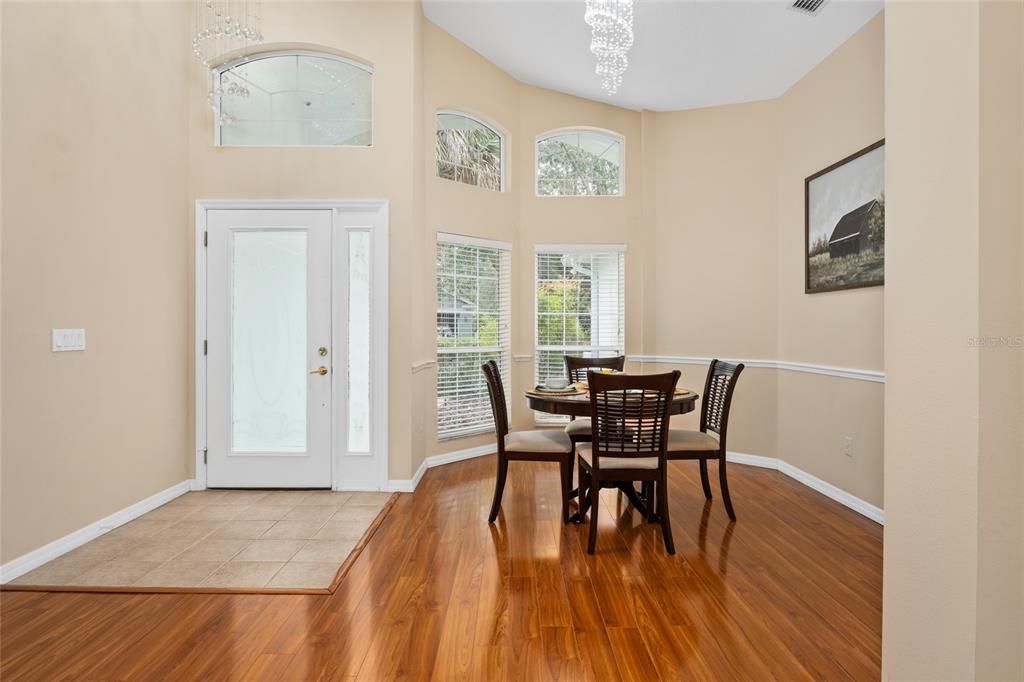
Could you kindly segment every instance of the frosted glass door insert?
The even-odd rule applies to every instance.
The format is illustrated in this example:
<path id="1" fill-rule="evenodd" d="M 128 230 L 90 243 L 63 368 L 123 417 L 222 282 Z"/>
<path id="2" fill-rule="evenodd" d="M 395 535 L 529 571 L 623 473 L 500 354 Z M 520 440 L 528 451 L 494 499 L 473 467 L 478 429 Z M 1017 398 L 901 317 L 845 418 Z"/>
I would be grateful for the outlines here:
<path id="1" fill-rule="evenodd" d="M 207 302 L 206 321 L 207 485 L 213 487 L 296 488 L 324 488 L 332 486 L 332 408 L 335 380 L 344 387 L 344 361 L 334 359 L 332 300 L 332 211 L 319 209 L 297 210 L 211 210 L 207 212 Z"/>
<path id="2" fill-rule="evenodd" d="M 300 453 L 307 449 L 307 360 L 307 261 L 308 235 L 303 229 L 282 231 L 240 231 L 233 233 L 232 264 L 232 398 L 231 403 L 232 451 L 236 453 L 257 452 Z"/>

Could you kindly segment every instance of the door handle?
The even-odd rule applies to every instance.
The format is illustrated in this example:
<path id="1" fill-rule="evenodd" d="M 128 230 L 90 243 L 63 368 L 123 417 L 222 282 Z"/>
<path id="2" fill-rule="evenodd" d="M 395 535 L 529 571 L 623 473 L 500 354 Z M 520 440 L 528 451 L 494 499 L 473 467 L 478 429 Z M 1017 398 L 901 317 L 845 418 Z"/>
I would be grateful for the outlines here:
<path id="1" fill-rule="evenodd" d="M 316 369 L 310 371 L 309 374 L 314 376 L 314 374 L 323 376 L 328 374 L 329 370 L 326 366 L 321 366 Z"/>

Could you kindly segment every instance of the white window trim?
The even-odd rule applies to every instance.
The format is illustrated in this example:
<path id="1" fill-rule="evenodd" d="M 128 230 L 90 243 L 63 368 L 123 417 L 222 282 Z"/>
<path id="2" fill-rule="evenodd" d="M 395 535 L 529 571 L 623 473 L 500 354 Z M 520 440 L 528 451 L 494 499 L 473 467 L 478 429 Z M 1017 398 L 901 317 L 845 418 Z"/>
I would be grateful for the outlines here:
<path id="1" fill-rule="evenodd" d="M 435 138 L 437 117 L 443 114 L 459 116 L 472 120 L 486 127 L 494 132 L 499 136 L 501 143 L 501 148 L 499 168 L 499 192 L 504 193 L 508 188 L 508 183 L 506 171 L 507 163 L 507 158 L 510 152 L 508 141 L 509 137 L 504 128 L 485 117 L 458 108 L 438 108 L 435 113 Z M 437 160 L 435 151 L 434 168 L 434 177 L 444 180 L 437 175 Z M 454 182 L 479 189 L 483 189 L 478 186 L 451 180 L 447 181 Z"/>
<path id="2" fill-rule="evenodd" d="M 305 56 L 329 59 L 345 63 L 365 71 L 371 76 L 370 87 L 371 112 L 370 133 L 371 144 L 367 145 L 223 145 L 221 139 L 221 126 L 217 123 L 216 118 L 212 118 L 213 142 L 214 147 L 239 148 L 295 148 L 350 149 L 369 149 L 374 147 L 373 125 L 375 89 L 374 66 L 354 58 L 341 55 L 333 52 L 304 49 L 281 49 L 255 52 L 232 59 L 210 68 L 211 90 L 216 90 L 222 73 L 242 64 L 266 58 L 286 56 Z M 216 109 L 220 112 L 221 102 L 220 95 L 216 95 Z"/>
<path id="3" fill-rule="evenodd" d="M 547 199 L 606 199 L 624 197 L 626 193 L 626 177 L 625 172 L 627 148 L 625 136 L 615 131 L 594 126 L 569 126 L 549 130 L 539 134 L 535 138 L 533 148 L 533 162 L 534 190 L 536 198 Z M 537 151 L 538 144 L 543 140 L 553 136 L 577 131 L 598 132 L 615 138 L 620 142 L 621 150 L 619 169 L 619 190 L 618 194 L 598 195 L 544 195 L 539 192 L 538 158 Z"/>
<path id="4" fill-rule="evenodd" d="M 445 243 L 493 249 L 506 252 L 508 256 L 508 276 L 507 347 L 472 347 L 472 352 L 490 352 L 507 355 L 501 379 L 504 386 L 510 386 L 512 371 L 512 307 L 513 271 L 511 243 L 466 235 L 437 231 L 436 236 L 436 243 Z M 435 432 L 437 442 L 443 442 L 496 432 L 494 426 L 474 426 L 441 435 L 436 432 L 437 422 L 435 414 Z M 506 399 L 509 423 L 512 419 L 512 406 Z M 442 350 L 437 347 L 435 337 L 435 363 Z M 458 349 L 452 349 L 449 353 L 456 354 Z M 435 269 L 435 287 L 437 280 L 437 273 Z M 435 383 L 435 400 L 437 395 L 437 387 Z M 435 297 L 435 316 L 436 314 L 436 295 Z"/>
<path id="5" fill-rule="evenodd" d="M 536 380 L 541 351 L 564 351 L 597 352 L 610 350 L 608 346 L 580 345 L 575 346 L 561 345 L 538 345 L 538 325 L 539 311 L 537 291 L 538 276 L 536 255 L 546 253 L 620 254 L 625 259 L 626 245 L 622 244 L 534 244 L 533 301 L 533 335 L 532 346 L 534 350 L 532 374 Z M 568 423 L 568 417 L 547 414 L 535 411 L 533 414 L 535 426 L 549 426 Z M 626 339 L 625 284 L 624 275 L 625 263 L 623 262 L 622 298 L 620 316 L 622 320 L 622 347 L 617 349 L 621 355 L 626 355 L 625 343 Z"/>

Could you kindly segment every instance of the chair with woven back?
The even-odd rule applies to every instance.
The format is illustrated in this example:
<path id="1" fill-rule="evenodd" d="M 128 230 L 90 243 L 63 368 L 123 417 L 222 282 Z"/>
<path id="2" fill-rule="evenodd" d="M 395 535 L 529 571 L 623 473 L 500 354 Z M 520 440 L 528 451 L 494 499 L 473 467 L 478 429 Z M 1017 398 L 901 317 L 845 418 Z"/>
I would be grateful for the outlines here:
<path id="1" fill-rule="evenodd" d="M 647 375 L 610 375 L 594 372 L 588 374 L 593 421 L 592 442 L 579 444 L 578 453 L 581 517 L 590 511 L 588 553 L 593 554 L 596 548 L 600 489 L 628 482 L 638 481 L 654 483 L 658 507 L 657 512 L 667 553 L 675 554 L 668 509 L 666 449 L 671 405 L 680 371 L 665 374 Z"/>
<path id="2" fill-rule="evenodd" d="M 593 369 L 609 369 L 622 372 L 624 366 L 625 356 L 598 358 L 582 357 L 566 355 L 564 358 L 567 376 L 571 383 L 579 383 L 587 380 L 587 372 Z M 579 418 L 572 417 L 570 422 L 564 429 L 574 444 L 591 441 L 591 418 Z"/>
<path id="3" fill-rule="evenodd" d="M 565 433 L 556 429 L 509 432 L 507 404 L 503 384 L 497 363 L 492 360 L 481 366 L 486 380 L 494 420 L 497 443 L 497 475 L 493 500 L 488 519 L 488 523 L 494 523 L 499 513 L 508 470 L 508 461 L 548 461 L 559 463 L 563 522 L 569 522 L 569 488 L 571 483 L 573 444 Z"/>
<path id="4" fill-rule="evenodd" d="M 733 364 L 716 359 L 711 362 L 707 375 L 701 406 L 699 431 L 672 429 L 668 433 L 667 460 L 699 460 L 701 481 L 706 500 L 712 499 L 707 466 L 708 459 L 718 459 L 720 488 L 727 513 L 731 520 L 735 521 L 736 517 L 729 492 L 726 469 L 726 446 L 730 411 L 736 383 L 744 368 L 744 364 Z"/>

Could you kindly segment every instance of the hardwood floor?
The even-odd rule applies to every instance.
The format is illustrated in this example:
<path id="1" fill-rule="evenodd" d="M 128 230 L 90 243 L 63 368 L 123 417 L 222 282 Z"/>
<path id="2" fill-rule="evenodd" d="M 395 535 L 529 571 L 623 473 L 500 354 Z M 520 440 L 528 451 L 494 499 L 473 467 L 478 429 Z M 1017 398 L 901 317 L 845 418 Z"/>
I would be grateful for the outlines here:
<path id="1" fill-rule="evenodd" d="M 730 466 L 730 484 L 739 521 L 730 525 L 719 498 L 705 506 L 696 463 L 671 464 L 670 503 L 677 556 L 665 555 L 658 524 L 645 524 L 614 491 L 603 492 L 597 556 L 585 555 L 586 527 L 561 525 L 557 466 L 539 463 L 513 463 L 498 524 L 486 524 L 494 477 L 494 457 L 486 457 L 429 470 L 414 495 L 402 495 L 334 595 L 89 594 L 4 592 L 0 604 L 0 678 L 10 680 L 99 679 L 312 680 L 316 679 L 559 680 L 592 679 L 878 679 L 880 675 L 882 528 L 778 473 L 744 466 Z"/>

